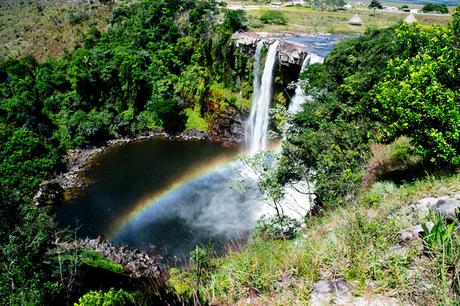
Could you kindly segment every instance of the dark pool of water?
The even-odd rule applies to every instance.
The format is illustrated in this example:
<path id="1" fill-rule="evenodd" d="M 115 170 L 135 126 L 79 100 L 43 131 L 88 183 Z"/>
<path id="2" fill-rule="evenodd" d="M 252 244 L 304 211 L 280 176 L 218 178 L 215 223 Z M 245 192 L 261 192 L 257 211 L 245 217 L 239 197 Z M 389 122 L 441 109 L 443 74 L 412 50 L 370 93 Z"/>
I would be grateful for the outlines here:
<path id="1" fill-rule="evenodd" d="M 252 210 L 244 210 L 245 196 L 231 188 L 235 176 L 227 162 L 238 154 L 238 149 L 226 147 L 218 143 L 203 141 L 184 141 L 156 139 L 131 143 L 111 148 L 95 159 L 87 174 L 92 183 L 75 198 L 55 207 L 57 221 L 63 226 L 78 227 L 78 236 L 93 237 L 101 235 L 116 242 L 123 242 L 136 247 L 148 247 L 154 244 L 158 252 L 176 256 L 184 255 L 198 244 L 207 243 L 215 238 L 219 240 L 234 238 L 252 226 Z M 218 167 L 211 167 L 212 163 L 225 164 Z M 251 223 L 242 227 L 240 222 Z"/>

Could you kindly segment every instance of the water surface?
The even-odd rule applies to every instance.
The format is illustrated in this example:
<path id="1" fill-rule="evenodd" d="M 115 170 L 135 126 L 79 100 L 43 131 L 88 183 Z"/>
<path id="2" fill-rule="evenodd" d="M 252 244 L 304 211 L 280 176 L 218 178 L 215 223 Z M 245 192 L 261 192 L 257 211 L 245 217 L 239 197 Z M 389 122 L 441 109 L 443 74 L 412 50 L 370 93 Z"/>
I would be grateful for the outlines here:
<path id="1" fill-rule="evenodd" d="M 148 248 L 154 245 L 158 253 L 181 256 L 199 244 L 236 238 L 253 225 L 256 208 L 248 205 L 246 196 L 233 187 L 240 179 L 234 170 L 236 162 L 230 163 L 238 153 L 238 149 L 226 147 L 219 143 L 204 141 L 188 141 L 156 139 L 125 144 L 111 148 L 95 159 L 87 175 L 93 182 L 75 198 L 55 208 L 57 221 L 64 226 L 78 227 L 78 236 L 93 237 L 100 235 L 116 242 L 123 242 L 135 247 Z"/>

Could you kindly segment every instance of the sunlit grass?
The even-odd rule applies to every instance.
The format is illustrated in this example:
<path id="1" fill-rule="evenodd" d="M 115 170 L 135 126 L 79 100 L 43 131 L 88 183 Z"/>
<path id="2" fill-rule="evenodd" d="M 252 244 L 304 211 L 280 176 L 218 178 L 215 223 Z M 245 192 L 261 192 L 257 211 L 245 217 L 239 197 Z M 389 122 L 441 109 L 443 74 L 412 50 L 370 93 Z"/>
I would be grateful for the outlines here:
<path id="1" fill-rule="evenodd" d="M 420 244 L 409 245 L 402 250 L 394 247 L 398 245 L 398 233 L 404 229 L 428 220 L 429 217 L 416 217 L 408 215 L 407 205 L 412 201 L 425 196 L 438 196 L 460 191 L 460 174 L 446 177 L 427 177 L 415 182 L 398 186 L 388 182 L 378 182 L 369 190 L 361 193 L 358 200 L 343 207 L 328 208 L 322 215 L 308 218 L 307 225 L 300 237 L 292 241 L 264 241 L 256 239 L 236 251 L 230 251 L 227 256 L 212 260 L 208 281 L 200 285 L 199 292 L 212 302 L 234 303 L 243 301 L 255 291 L 259 295 L 255 304 L 298 305 L 307 303 L 313 283 L 321 279 L 334 279 L 343 278 L 354 287 L 353 295 L 368 296 L 376 294 L 398 298 L 401 302 L 415 302 L 415 304 L 434 304 L 442 302 L 439 297 L 449 297 L 451 293 L 445 291 L 437 276 L 433 261 L 420 259 Z"/>
<path id="2" fill-rule="evenodd" d="M 260 28 L 252 30 L 277 33 L 316 33 L 347 34 L 359 34 L 364 32 L 367 27 L 373 27 L 382 28 L 394 25 L 404 20 L 408 14 L 400 13 L 376 13 L 376 15 L 372 15 L 372 11 L 365 9 L 356 9 L 345 11 L 338 11 L 336 12 L 315 10 L 311 8 L 287 7 L 279 9 L 288 19 L 288 25 L 264 25 Z M 451 17 L 445 16 L 416 15 L 417 20 L 422 24 L 446 24 L 450 22 Z M 247 10 L 247 15 L 258 19 L 266 9 L 271 9 L 268 7 L 262 7 L 259 9 Z M 348 21 L 357 13 L 363 21 L 363 26 L 358 26 L 349 25 Z"/>

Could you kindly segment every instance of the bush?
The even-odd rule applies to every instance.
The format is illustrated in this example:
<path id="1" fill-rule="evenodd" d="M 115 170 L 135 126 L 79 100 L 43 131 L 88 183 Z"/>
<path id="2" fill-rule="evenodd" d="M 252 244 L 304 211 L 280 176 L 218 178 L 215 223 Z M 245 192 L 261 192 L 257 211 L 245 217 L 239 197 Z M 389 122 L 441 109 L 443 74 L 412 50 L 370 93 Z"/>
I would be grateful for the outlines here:
<path id="1" fill-rule="evenodd" d="M 398 51 L 399 55 L 389 61 L 382 80 L 376 84 L 370 92 L 371 97 L 368 101 L 366 107 L 371 110 L 376 119 L 384 124 L 380 132 L 390 141 L 404 134 L 410 137 L 418 153 L 435 165 L 442 166 L 460 166 L 460 111 L 458 102 L 460 98 L 460 76 L 458 72 L 460 68 L 459 53 L 455 46 L 457 39 L 453 27 L 449 29 L 436 26 L 409 25 L 405 22 L 396 30 Z M 454 21 L 460 19 L 456 17 Z"/>
<path id="2" fill-rule="evenodd" d="M 260 19 L 263 23 L 267 24 L 286 25 L 288 22 L 287 18 L 282 12 L 273 10 L 268 10 L 263 13 L 260 17 Z"/>
<path id="3" fill-rule="evenodd" d="M 246 26 L 245 24 L 247 19 L 246 16 L 246 12 L 242 10 L 226 10 L 225 13 L 225 18 L 223 24 L 226 29 L 228 29 L 233 32 L 246 30 Z"/>
<path id="4" fill-rule="evenodd" d="M 389 179 L 396 179 L 395 173 L 400 176 L 401 172 L 408 171 L 422 162 L 422 158 L 414 152 L 416 150 L 407 136 L 400 137 L 390 144 L 386 145 L 382 144 L 375 144 L 371 145 L 372 158 L 369 160 L 363 182 L 363 184 L 366 188 L 376 181 L 382 178 Z"/>
<path id="5" fill-rule="evenodd" d="M 247 27 L 251 29 L 257 29 L 262 27 L 263 25 L 263 24 L 260 19 L 252 17 L 249 17 L 246 23 Z"/>
<path id="6" fill-rule="evenodd" d="M 422 12 L 426 13 L 431 12 L 436 12 L 442 14 L 446 14 L 448 13 L 448 9 L 447 5 L 443 4 L 435 4 L 429 3 L 423 6 L 425 7 L 422 8 Z"/>
<path id="7" fill-rule="evenodd" d="M 85 11 L 81 11 L 79 12 L 72 10 L 68 12 L 68 20 L 71 25 L 77 24 L 88 19 L 89 17 L 88 13 Z"/>
<path id="8" fill-rule="evenodd" d="M 116 291 L 113 288 L 106 292 L 100 291 L 91 291 L 79 298 L 78 302 L 73 306 L 120 306 L 135 305 L 135 298 L 133 294 L 122 289 Z"/>
<path id="9" fill-rule="evenodd" d="M 300 222 L 295 219 L 289 217 L 285 215 L 271 217 L 265 216 L 258 220 L 256 225 L 253 230 L 253 234 L 255 237 L 259 237 L 265 240 L 289 240 L 295 238 L 298 234 L 300 230 Z"/>
<path id="10" fill-rule="evenodd" d="M 94 251 L 84 250 L 81 255 L 81 262 L 89 266 L 97 268 L 101 268 L 115 273 L 119 273 L 123 272 L 123 267 L 119 264 L 113 262 L 104 257 L 101 253 Z"/>

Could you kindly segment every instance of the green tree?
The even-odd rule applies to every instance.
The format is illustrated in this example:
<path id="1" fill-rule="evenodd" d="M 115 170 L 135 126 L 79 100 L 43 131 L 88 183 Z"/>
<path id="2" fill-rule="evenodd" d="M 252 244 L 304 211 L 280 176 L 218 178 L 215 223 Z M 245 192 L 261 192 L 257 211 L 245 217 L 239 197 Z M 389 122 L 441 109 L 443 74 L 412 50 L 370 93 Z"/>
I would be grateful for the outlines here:
<path id="1" fill-rule="evenodd" d="M 225 13 L 225 18 L 223 24 L 225 28 L 229 29 L 232 33 L 238 31 L 243 31 L 247 29 L 246 24 L 247 20 L 246 13 L 244 10 L 226 10 Z"/>
<path id="2" fill-rule="evenodd" d="M 381 3 L 377 0 L 372 0 L 368 7 L 368 8 L 373 9 L 373 13 L 375 16 L 375 11 L 378 7 L 378 9 L 382 9 L 383 7 Z"/>
<path id="3" fill-rule="evenodd" d="M 443 4 L 435 4 L 429 3 L 425 5 L 424 5 L 421 11 L 425 13 L 436 12 L 442 14 L 447 14 L 449 11 L 447 5 Z"/>
<path id="4" fill-rule="evenodd" d="M 397 31 L 398 42 L 402 54 L 390 61 L 386 70 L 384 79 L 376 85 L 372 92 L 372 110 L 378 119 L 385 123 L 383 130 L 386 136 L 392 139 L 401 135 L 406 135 L 413 139 L 419 154 L 436 164 L 460 165 L 460 111 L 459 107 L 460 95 L 460 77 L 459 73 L 460 65 L 458 61 L 459 51 L 455 49 L 455 34 L 448 28 L 437 26 L 411 26 L 404 24 Z"/>
<path id="5" fill-rule="evenodd" d="M 281 12 L 276 10 L 266 10 L 268 11 L 264 11 L 262 15 L 260 16 L 260 20 L 264 23 L 269 24 L 286 25 L 288 21 L 287 17 Z"/>

